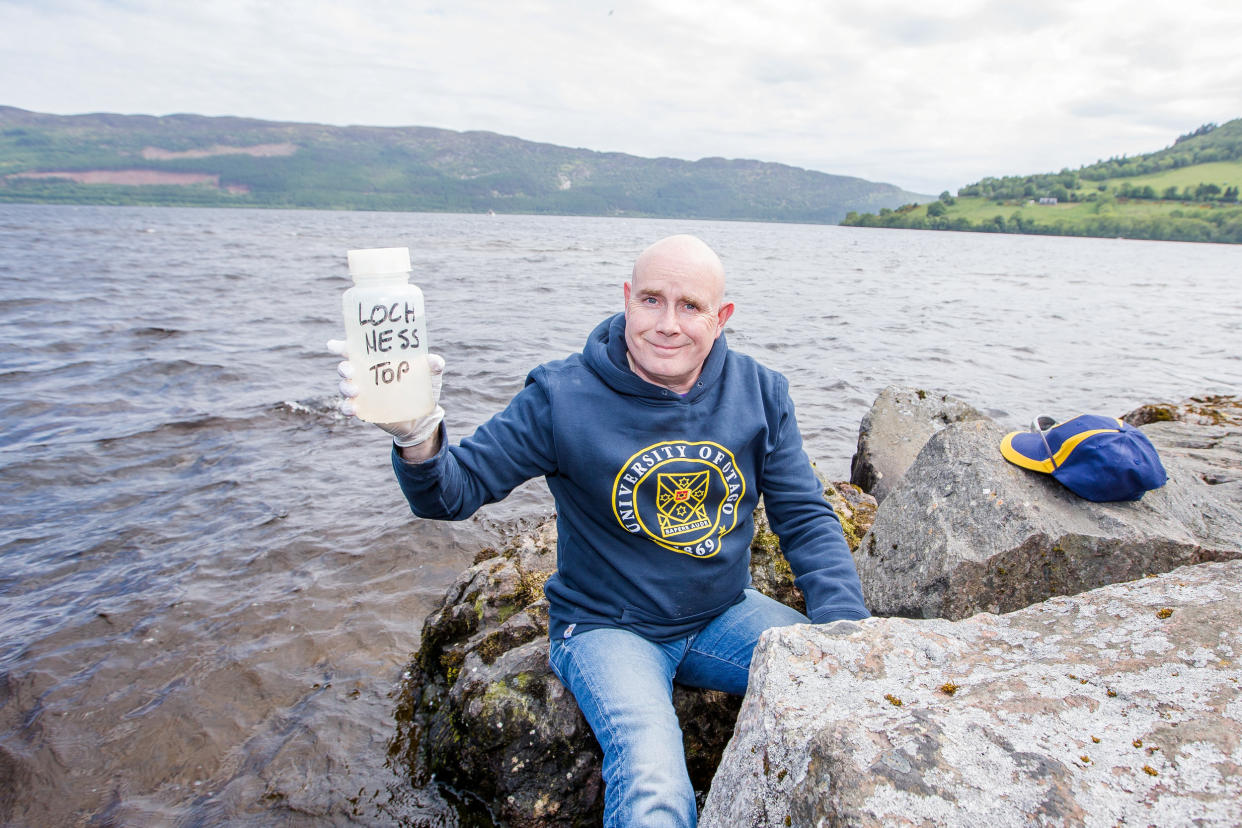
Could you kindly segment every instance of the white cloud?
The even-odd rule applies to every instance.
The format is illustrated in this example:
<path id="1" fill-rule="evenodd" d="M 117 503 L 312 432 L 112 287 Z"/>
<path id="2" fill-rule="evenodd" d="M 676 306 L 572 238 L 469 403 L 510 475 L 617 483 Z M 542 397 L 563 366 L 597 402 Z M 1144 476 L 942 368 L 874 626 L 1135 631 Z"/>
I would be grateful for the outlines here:
<path id="1" fill-rule="evenodd" d="M 930 4 L 895 0 L 750 3 L 743 0 L 645 0 L 390 2 L 215 0 L 208 4 L 89 0 L 0 1 L 0 103 L 49 112 L 203 113 L 340 124 L 421 125 L 488 130 L 540 141 L 649 156 L 756 158 L 895 183 L 924 193 L 952 189 L 981 177 L 1074 167 L 1106 156 L 1156 150 L 1199 124 L 1240 117 L 1242 4 L 1197 0 L 1174 7 L 1148 0 L 953 1 Z"/>

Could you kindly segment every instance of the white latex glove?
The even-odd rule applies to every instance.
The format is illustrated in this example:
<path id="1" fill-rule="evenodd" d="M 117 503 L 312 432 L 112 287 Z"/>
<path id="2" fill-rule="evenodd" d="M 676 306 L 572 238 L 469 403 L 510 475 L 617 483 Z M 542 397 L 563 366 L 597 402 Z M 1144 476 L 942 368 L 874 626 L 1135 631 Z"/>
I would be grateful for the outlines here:
<path id="1" fill-rule="evenodd" d="M 398 446 L 408 448 L 424 443 L 435 435 L 446 412 L 438 403 L 441 391 L 445 361 L 437 354 L 428 354 L 432 397 L 435 404 L 432 412 L 420 418 L 392 423 L 374 423 L 381 429 L 391 435 Z M 329 352 L 345 358 L 336 368 L 341 380 L 338 387 L 344 399 L 339 403 L 339 410 L 347 416 L 354 416 L 356 412 L 353 401 L 361 391 L 353 381 L 354 372 L 345 341 L 333 339 L 326 342 Z"/>

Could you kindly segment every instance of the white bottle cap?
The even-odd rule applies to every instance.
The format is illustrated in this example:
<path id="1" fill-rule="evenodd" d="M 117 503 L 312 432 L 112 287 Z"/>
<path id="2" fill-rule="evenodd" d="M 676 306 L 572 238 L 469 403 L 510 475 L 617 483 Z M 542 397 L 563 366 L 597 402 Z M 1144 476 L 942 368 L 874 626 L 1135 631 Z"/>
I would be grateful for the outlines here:
<path id="1" fill-rule="evenodd" d="M 383 248 L 351 250 L 347 252 L 348 265 L 351 276 L 366 276 L 409 272 L 411 268 L 410 256 L 408 247 L 395 247 L 393 248 Z"/>

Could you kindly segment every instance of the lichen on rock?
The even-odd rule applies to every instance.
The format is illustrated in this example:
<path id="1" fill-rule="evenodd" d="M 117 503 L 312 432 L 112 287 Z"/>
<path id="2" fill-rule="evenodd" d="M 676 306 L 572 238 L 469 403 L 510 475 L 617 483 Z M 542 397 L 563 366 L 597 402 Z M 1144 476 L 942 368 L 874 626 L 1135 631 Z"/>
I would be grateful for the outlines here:
<path id="1" fill-rule="evenodd" d="M 1183 567 L 1166 574 L 1050 600 L 1004 616 L 983 613 L 961 621 L 875 618 L 862 622 L 787 627 L 766 634 L 757 649 L 748 694 L 699 823 L 706 828 L 797 825 L 916 825 L 991 826 L 1026 825 L 1238 825 L 1242 821 L 1242 704 L 1239 699 L 1242 622 L 1242 560 Z"/>

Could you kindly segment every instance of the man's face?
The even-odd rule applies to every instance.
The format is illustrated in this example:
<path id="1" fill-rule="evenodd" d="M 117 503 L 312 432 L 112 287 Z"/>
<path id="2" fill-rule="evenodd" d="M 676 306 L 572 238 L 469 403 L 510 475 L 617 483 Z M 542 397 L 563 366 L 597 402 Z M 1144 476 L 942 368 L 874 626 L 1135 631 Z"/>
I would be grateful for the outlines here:
<path id="1" fill-rule="evenodd" d="M 627 347 L 635 372 L 645 380 L 685 394 L 697 379 L 703 363 L 733 310 L 733 305 L 723 303 L 723 275 L 690 258 L 673 255 L 655 257 L 636 270 L 632 282 L 624 285 Z"/>

